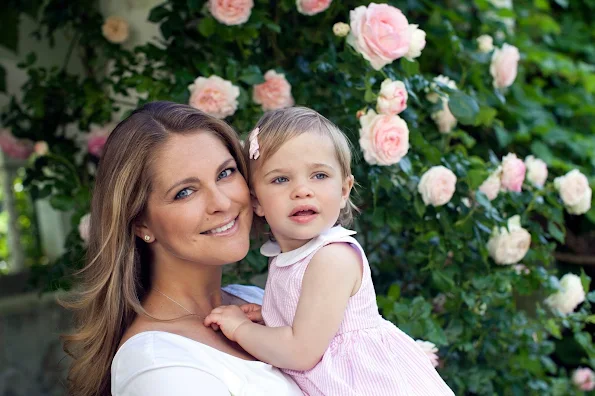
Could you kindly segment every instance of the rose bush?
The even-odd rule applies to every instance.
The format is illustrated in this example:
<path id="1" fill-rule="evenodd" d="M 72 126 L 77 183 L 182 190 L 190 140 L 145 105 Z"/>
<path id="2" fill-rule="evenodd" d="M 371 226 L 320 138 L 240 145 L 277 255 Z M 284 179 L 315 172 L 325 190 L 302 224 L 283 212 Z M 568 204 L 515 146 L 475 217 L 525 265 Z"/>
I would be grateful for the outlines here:
<path id="1" fill-rule="evenodd" d="M 358 1 L 326 2 L 167 1 L 151 10 L 148 19 L 160 27 L 163 45 L 143 44 L 130 51 L 107 40 L 100 31 L 104 19 L 95 8 L 68 1 L 70 15 L 84 15 L 89 19 L 71 20 L 51 12 L 59 0 L 50 0 L 40 24 L 51 36 L 56 25 L 76 30 L 87 64 L 85 77 L 39 66 L 33 58 L 21 65 L 31 76 L 20 103 L 15 98 L 2 113 L 2 122 L 16 137 L 48 142 L 49 155 L 33 159 L 25 184 L 34 198 L 48 197 L 55 207 L 74 212 L 77 220 L 87 212 L 94 166 L 100 159 L 77 141 L 61 134 L 66 125 L 76 124 L 83 132 L 114 121 L 123 95 L 135 104 L 161 99 L 187 103 L 229 121 L 245 139 L 264 109 L 295 104 L 312 107 L 339 124 L 355 147 L 353 172 L 359 186 L 355 199 L 362 212 L 354 225 L 371 261 L 381 313 L 413 337 L 434 344 L 427 350 L 440 357 L 438 369 L 457 394 L 519 394 L 566 395 L 578 391 L 571 374 L 580 367 L 595 367 L 595 348 L 588 325 L 594 299 L 587 273 L 556 259 L 588 244 L 570 243 L 594 228 L 595 214 L 591 207 L 595 152 L 592 42 L 588 34 L 592 10 L 587 2 L 514 2 L 508 1 L 371 3 Z M 225 273 L 226 280 L 250 283 L 267 269 L 255 246 L 246 259 Z M 79 261 L 84 247 L 76 229 L 68 241 L 70 250 L 46 272 L 53 274 L 68 273 Z M 228 13 L 238 12 L 240 23 L 227 23 L 213 5 L 225 6 Z M 94 66 L 107 60 L 111 66 L 107 74 L 95 72 Z"/>

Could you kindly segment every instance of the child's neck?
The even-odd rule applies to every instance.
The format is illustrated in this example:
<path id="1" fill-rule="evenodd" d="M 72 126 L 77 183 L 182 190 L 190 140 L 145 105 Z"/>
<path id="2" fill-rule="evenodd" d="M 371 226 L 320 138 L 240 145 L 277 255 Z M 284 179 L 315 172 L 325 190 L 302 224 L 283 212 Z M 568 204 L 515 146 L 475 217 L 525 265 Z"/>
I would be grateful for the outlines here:
<path id="1" fill-rule="evenodd" d="M 278 239 L 276 238 L 277 243 L 278 243 L 282 253 L 284 253 L 295 250 L 300 248 L 312 240 L 313 239 L 292 239 L 282 238 Z"/>

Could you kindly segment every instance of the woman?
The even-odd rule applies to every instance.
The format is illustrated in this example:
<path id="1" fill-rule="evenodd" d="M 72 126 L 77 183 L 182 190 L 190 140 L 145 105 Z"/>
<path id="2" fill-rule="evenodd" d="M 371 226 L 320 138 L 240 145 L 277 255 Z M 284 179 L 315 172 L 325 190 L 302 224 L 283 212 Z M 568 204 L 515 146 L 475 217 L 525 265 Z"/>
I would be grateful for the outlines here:
<path id="1" fill-rule="evenodd" d="M 77 330 L 66 338 L 65 348 L 74 359 L 69 375 L 70 392 L 77 395 L 153 395 L 302 395 L 295 384 L 274 367 L 255 360 L 237 345 L 201 322 L 218 305 L 258 302 L 258 298 L 237 298 L 237 287 L 227 292 L 221 290 L 222 266 L 242 259 L 248 252 L 252 213 L 249 191 L 245 182 L 246 166 L 236 134 L 227 124 L 188 106 L 165 102 L 155 102 L 143 106 L 118 125 L 108 139 L 97 174 L 92 204 L 88 262 L 82 273 L 83 279 L 80 293 L 70 306 L 78 312 Z"/>

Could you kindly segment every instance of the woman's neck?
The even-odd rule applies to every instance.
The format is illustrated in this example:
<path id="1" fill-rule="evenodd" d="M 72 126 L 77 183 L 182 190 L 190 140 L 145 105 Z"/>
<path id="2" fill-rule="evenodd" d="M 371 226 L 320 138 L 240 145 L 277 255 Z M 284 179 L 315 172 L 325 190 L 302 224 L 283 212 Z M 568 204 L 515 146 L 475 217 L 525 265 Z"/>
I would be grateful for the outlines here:
<path id="1" fill-rule="evenodd" d="M 222 304 L 221 284 L 222 266 L 201 265 L 196 263 L 172 263 L 154 262 L 151 284 L 152 289 L 149 296 L 153 300 L 157 297 L 160 307 L 169 308 L 179 313 L 183 306 L 183 311 L 189 311 L 199 316 L 205 316 L 214 308 Z M 156 296 L 156 289 L 160 296 Z M 167 296 L 164 301 L 163 295 Z"/>

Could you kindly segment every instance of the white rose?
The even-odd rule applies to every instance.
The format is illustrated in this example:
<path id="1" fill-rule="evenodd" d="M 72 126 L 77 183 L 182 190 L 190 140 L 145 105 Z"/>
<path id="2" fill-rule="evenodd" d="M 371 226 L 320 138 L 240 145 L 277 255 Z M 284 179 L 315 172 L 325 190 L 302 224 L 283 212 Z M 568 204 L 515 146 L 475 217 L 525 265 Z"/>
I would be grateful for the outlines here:
<path id="1" fill-rule="evenodd" d="M 543 187 L 543 186 L 547 180 L 548 172 L 547 165 L 543 160 L 535 158 L 534 156 L 530 155 L 525 158 L 525 164 L 527 171 L 526 177 L 528 181 L 532 184 L 537 187 Z"/>
<path id="2" fill-rule="evenodd" d="M 442 99 L 442 109 L 435 112 L 431 114 L 431 117 L 434 121 L 437 126 L 440 133 L 446 134 L 451 132 L 453 128 L 457 125 L 457 120 L 451 112 L 446 99 Z"/>
<path id="3" fill-rule="evenodd" d="M 515 264 L 522 260 L 528 251 L 531 243 L 531 235 L 527 230 L 521 227 L 519 215 L 515 215 L 508 220 L 508 229 L 505 227 L 495 227 L 491 235 L 487 245 L 489 253 L 496 263 L 502 265 L 506 265 Z"/>
<path id="4" fill-rule="evenodd" d="M 579 170 L 575 169 L 563 176 L 559 177 L 554 180 L 554 186 L 558 191 L 568 213 L 578 215 L 586 213 L 591 207 L 592 190 L 589 185 L 587 178 Z"/>
<path id="5" fill-rule="evenodd" d="M 89 240 L 90 234 L 90 217 L 91 217 L 90 213 L 88 213 L 81 217 L 78 227 L 79 234 L 84 243 L 87 244 Z"/>
<path id="6" fill-rule="evenodd" d="M 476 40 L 478 44 L 478 48 L 480 52 L 485 53 L 491 52 L 494 48 L 493 43 L 493 39 L 491 36 L 487 35 L 483 35 L 479 36 Z"/>
<path id="7" fill-rule="evenodd" d="M 427 93 L 425 98 L 432 103 L 437 103 L 440 99 L 440 95 L 436 91 L 441 89 L 438 84 L 439 83 L 453 90 L 457 89 L 457 86 L 455 82 L 446 76 L 440 75 L 435 77 L 429 88 L 424 89 Z M 448 98 L 448 94 L 444 94 L 444 98 Z"/>
<path id="8" fill-rule="evenodd" d="M 347 36 L 350 30 L 350 26 L 346 23 L 342 22 L 338 22 L 333 25 L 333 33 L 338 37 L 343 37 Z"/>
<path id="9" fill-rule="evenodd" d="M 418 28 L 418 25 L 414 24 L 410 24 L 408 27 L 408 30 L 411 36 L 408 52 L 404 57 L 410 61 L 411 61 L 420 56 L 426 44 L 426 32 Z"/>
<path id="10" fill-rule="evenodd" d="M 501 166 L 495 171 L 480 185 L 479 190 L 480 191 L 485 194 L 490 201 L 494 200 L 498 195 L 501 188 L 501 180 L 502 168 Z"/>
<path id="11" fill-rule="evenodd" d="M 418 185 L 418 191 L 421 195 L 425 205 L 440 206 L 444 205 L 450 201 L 455 191 L 457 178 L 455 174 L 449 169 L 443 166 L 434 166 L 423 174 Z"/>
<path id="12" fill-rule="evenodd" d="M 574 311 L 575 308 L 580 304 L 585 301 L 585 294 L 580 277 L 571 273 L 566 274 L 560 279 L 558 292 L 551 295 L 544 301 L 551 309 L 556 310 L 565 315 Z"/>
<path id="13" fill-rule="evenodd" d="M 418 345 L 430 360 L 433 366 L 436 367 L 439 365 L 438 349 L 434 343 L 428 341 L 420 340 L 416 340 L 417 345 Z"/>

